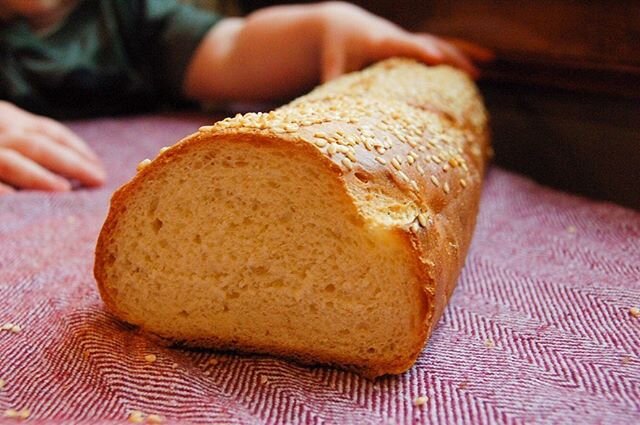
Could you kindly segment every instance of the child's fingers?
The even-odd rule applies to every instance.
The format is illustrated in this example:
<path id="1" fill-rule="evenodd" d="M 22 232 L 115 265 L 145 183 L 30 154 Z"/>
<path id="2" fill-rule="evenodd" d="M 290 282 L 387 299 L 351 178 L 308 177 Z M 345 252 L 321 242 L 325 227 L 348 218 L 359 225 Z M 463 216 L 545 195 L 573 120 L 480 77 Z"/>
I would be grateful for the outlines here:
<path id="1" fill-rule="evenodd" d="M 322 66 L 321 73 L 321 80 L 323 83 L 334 79 L 343 74 L 346 70 L 346 56 L 342 44 L 336 40 L 326 42 L 324 48 L 323 47 L 321 62 Z"/>
<path id="2" fill-rule="evenodd" d="M 2 195 L 15 192 L 15 189 L 14 189 L 10 186 L 4 184 L 0 182 L 0 195 Z"/>
<path id="3" fill-rule="evenodd" d="M 436 37 L 421 35 L 416 36 L 410 35 L 409 36 L 388 40 L 391 44 L 381 52 L 386 56 L 408 56 L 420 60 L 429 65 L 435 65 L 445 63 L 455 66 L 468 73 L 473 77 L 477 76 L 478 72 L 471 62 L 454 48 L 439 41 Z M 390 46 L 395 51 L 389 51 Z"/>
<path id="4" fill-rule="evenodd" d="M 466 71 L 476 80 L 479 76 L 479 70 L 475 66 L 469 57 L 468 57 L 455 46 L 447 42 L 441 40 L 437 40 L 438 44 L 441 49 L 446 55 L 448 59 L 447 62 L 462 69 Z"/>
<path id="5" fill-rule="evenodd" d="M 37 130 L 43 134 L 47 135 L 57 142 L 74 150 L 88 159 L 94 161 L 100 161 L 96 155 L 83 140 L 61 123 L 51 119 L 43 118 L 38 122 Z"/>
<path id="6" fill-rule="evenodd" d="M 396 56 L 404 56 L 416 59 L 430 65 L 434 65 L 440 63 L 444 60 L 444 56 L 438 45 L 434 43 L 427 43 L 422 40 L 409 35 L 403 35 L 385 39 L 375 46 L 374 59 L 379 60 L 389 57 Z"/>
<path id="7" fill-rule="evenodd" d="M 66 180 L 52 173 L 14 150 L 0 147 L 0 180 L 13 186 L 28 189 L 62 191 L 67 191 L 71 189 L 70 183 Z"/>
<path id="8" fill-rule="evenodd" d="M 441 39 L 451 44 L 457 48 L 463 53 L 475 61 L 482 62 L 487 62 L 491 61 L 495 59 L 495 53 L 491 50 L 475 43 L 460 39 L 457 38 L 441 37 Z"/>
<path id="9" fill-rule="evenodd" d="M 69 178 L 73 178 L 88 186 L 97 186 L 103 184 L 106 176 L 100 165 L 95 162 L 90 160 L 71 149 L 56 143 L 52 140 L 42 135 L 25 133 L 27 134 L 16 135 L 10 140 L 3 141 L 3 146 L 12 148 L 24 156 L 34 161 L 44 167 L 58 174 L 64 175 Z"/>
<path id="10" fill-rule="evenodd" d="M 417 37 L 428 45 L 436 45 L 443 54 L 443 58 L 441 62 L 455 66 L 471 75 L 473 78 L 477 78 L 478 74 L 478 70 L 468 58 L 454 46 L 434 36 L 427 34 L 418 34 Z"/>

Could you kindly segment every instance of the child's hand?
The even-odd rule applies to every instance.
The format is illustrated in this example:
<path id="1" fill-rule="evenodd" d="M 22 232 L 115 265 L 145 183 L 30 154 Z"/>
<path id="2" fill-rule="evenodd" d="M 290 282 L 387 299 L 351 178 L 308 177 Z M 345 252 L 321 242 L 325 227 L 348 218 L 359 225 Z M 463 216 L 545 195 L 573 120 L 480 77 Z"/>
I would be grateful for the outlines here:
<path id="1" fill-rule="evenodd" d="M 51 119 L 29 113 L 7 102 L 0 101 L 0 194 L 13 191 L 12 187 L 28 189 L 66 191 L 71 189 L 71 184 L 66 178 L 76 179 L 88 186 L 101 185 L 105 179 L 105 173 L 98 158 L 82 140 L 63 125 Z"/>
<path id="2" fill-rule="evenodd" d="M 478 71 L 471 60 L 489 60 L 493 54 L 488 50 L 468 42 L 453 42 L 428 34 L 411 33 L 386 20 L 348 3 L 326 3 L 324 13 L 322 39 L 320 40 L 321 52 L 322 81 L 328 81 L 342 74 L 358 70 L 374 62 L 395 56 L 410 57 L 430 65 L 447 64 L 454 66 L 466 72 L 474 78 L 478 78 Z"/>
<path id="3" fill-rule="evenodd" d="M 224 19 L 211 30 L 196 51 L 187 70 L 184 89 L 188 96 L 201 100 L 277 100 L 298 95 L 321 81 L 327 81 L 344 73 L 358 70 L 376 61 L 395 56 L 409 57 L 431 64 L 451 64 L 476 77 L 478 73 L 472 62 L 492 59 L 492 52 L 469 42 L 442 39 L 432 35 L 411 33 L 354 5 L 340 2 L 330 2 L 311 5 L 279 6 L 259 10 L 244 19 L 236 18 Z"/>

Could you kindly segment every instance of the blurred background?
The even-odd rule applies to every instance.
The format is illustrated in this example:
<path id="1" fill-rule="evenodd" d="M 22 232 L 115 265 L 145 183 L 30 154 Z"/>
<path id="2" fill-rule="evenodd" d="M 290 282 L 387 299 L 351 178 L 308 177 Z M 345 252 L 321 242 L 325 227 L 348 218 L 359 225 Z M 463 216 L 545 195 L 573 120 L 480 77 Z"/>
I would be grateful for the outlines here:
<path id="1" fill-rule="evenodd" d="M 530 175 L 540 182 L 566 190 L 640 209 L 640 1 L 636 0 L 529 0 L 493 1 L 473 0 L 457 1 L 435 0 L 351 1 L 410 30 L 469 39 L 496 51 L 497 60 L 485 67 L 479 83 L 491 114 L 496 163 L 506 168 Z M 253 0 L 222 1 L 192 0 L 197 6 L 214 8 L 228 14 L 245 14 L 259 8 L 274 4 L 306 2 Z"/>

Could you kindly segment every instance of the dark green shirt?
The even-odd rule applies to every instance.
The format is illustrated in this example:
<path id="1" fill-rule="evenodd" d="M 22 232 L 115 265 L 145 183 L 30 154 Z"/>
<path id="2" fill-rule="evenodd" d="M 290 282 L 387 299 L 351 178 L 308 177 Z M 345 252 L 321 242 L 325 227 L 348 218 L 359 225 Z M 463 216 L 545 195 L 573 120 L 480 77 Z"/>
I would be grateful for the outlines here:
<path id="1" fill-rule="evenodd" d="M 166 103 L 183 101 L 182 88 L 185 70 L 196 48 L 209 29 L 219 20 L 219 16 L 168 0 L 82 0 L 57 30 L 43 36 L 36 34 L 23 19 L 0 24 L 0 99 L 7 100 L 27 110 L 56 118 L 72 118 L 148 111 Z"/>

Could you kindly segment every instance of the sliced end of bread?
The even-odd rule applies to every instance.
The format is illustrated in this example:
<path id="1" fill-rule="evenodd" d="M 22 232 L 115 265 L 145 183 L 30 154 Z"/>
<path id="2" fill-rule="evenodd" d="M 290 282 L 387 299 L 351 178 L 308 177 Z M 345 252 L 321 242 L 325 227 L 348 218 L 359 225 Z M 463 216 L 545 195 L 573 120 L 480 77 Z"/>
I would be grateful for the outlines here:
<path id="1" fill-rule="evenodd" d="M 409 234 L 397 227 L 361 214 L 345 187 L 340 168 L 307 143 L 297 143 L 263 135 L 199 134 L 167 151 L 113 196 L 111 212 L 98 242 L 95 271 L 103 299 L 118 316 L 150 333 L 189 345 L 279 354 L 308 362 L 345 365 L 369 376 L 402 372 L 411 366 L 425 343 L 429 310 L 424 274 L 414 255 Z"/>

